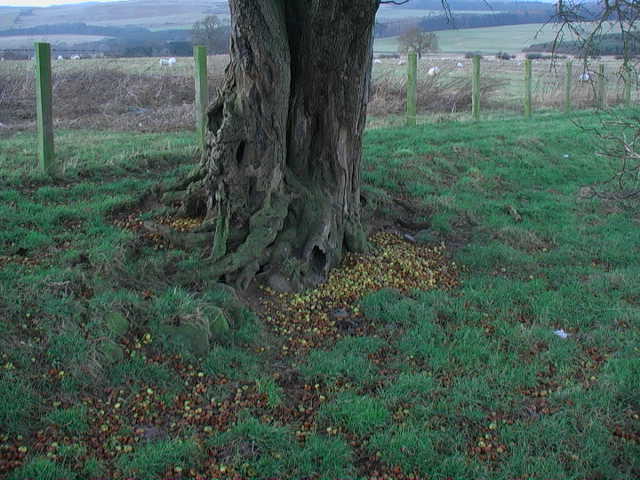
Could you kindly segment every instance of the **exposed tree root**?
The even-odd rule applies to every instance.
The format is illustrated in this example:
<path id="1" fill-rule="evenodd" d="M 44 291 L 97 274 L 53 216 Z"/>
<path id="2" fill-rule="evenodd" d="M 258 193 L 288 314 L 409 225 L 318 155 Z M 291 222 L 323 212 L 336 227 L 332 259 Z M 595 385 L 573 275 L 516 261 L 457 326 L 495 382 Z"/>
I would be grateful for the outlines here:
<path id="1" fill-rule="evenodd" d="M 288 211 L 290 199 L 287 195 L 273 196 L 272 205 L 267 205 L 251 217 L 249 234 L 243 243 L 232 253 L 219 256 L 213 255 L 207 263 L 207 267 L 213 277 L 221 277 L 235 272 L 239 272 L 234 282 L 239 288 L 246 289 L 262 265 L 268 261 L 269 257 L 268 247 L 274 243 L 278 235 L 282 230 Z"/>
<path id="2" fill-rule="evenodd" d="M 142 225 L 148 232 L 159 235 L 175 246 L 184 249 L 202 248 L 210 244 L 212 237 L 211 233 L 176 232 L 175 230 L 165 225 L 159 224 L 154 222 L 146 221 Z"/>
<path id="3" fill-rule="evenodd" d="M 163 189 L 165 192 L 180 191 L 188 190 L 186 189 L 193 183 L 202 180 L 206 177 L 207 173 L 206 164 L 202 161 L 198 166 L 193 169 L 185 178 L 177 180 L 175 183 Z"/>

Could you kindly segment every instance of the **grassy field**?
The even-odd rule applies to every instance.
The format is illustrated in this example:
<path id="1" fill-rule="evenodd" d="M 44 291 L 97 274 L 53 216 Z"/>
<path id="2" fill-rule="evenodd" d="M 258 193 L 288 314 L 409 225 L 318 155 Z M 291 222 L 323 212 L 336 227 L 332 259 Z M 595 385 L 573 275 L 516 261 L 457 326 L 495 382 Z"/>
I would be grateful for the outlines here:
<path id="1" fill-rule="evenodd" d="M 164 75 L 194 77 L 194 61 L 192 57 L 178 57 L 176 64 L 170 66 L 160 65 L 160 57 L 135 57 L 133 58 L 84 58 L 80 61 L 70 61 L 66 58 L 63 62 L 52 58 L 52 74 L 70 74 L 74 73 L 85 74 L 92 72 L 108 70 L 130 75 Z M 9 60 L 0 65 L 0 72 L 10 72 L 18 76 L 29 75 L 33 69 L 33 62 Z M 228 63 L 229 55 L 209 55 L 208 60 L 208 67 L 211 74 L 221 75 Z"/>
<path id="2" fill-rule="evenodd" d="M 432 16 L 445 15 L 445 10 L 435 10 L 402 8 L 394 7 L 392 4 L 388 6 L 382 6 L 378 11 L 376 18 L 377 21 L 385 22 L 410 18 L 420 18 Z M 454 15 L 459 14 L 480 14 L 501 13 L 503 12 L 493 10 L 489 11 L 486 9 L 480 9 L 478 10 L 456 10 L 452 12 Z"/>
<path id="3" fill-rule="evenodd" d="M 182 231 L 193 228 L 198 219 L 175 219 L 152 203 L 148 192 L 187 173 L 193 164 L 195 136 L 187 133 L 140 134 L 81 131 L 58 132 L 57 151 L 64 175 L 49 180 L 36 173 L 34 138 L 26 132 L 0 139 L 0 475 L 12 480 L 252 478 L 535 479 L 634 479 L 640 477 L 640 375 L 639 218 L 637 204 L 613 203 L 586 195 L 583 187 L 608 178 L 618 166 L 593 154 L 599 147 L 591 132 L 606 117 L 583 111 L 571 118 L 551 114 L 528 121 L 451 122 L 414 128 L 369 130 L 365 136 L 363 178 L 368 214 L 387 219 L 369 256 L 351 256 L 319 290 L 282 296 L 263 289 L 251 293 L 253 314 L 226 287 L 211 282 L 199 268 L 200 252 L 186 251 L 142 230 L 141 221 L 155 219 Z M 412 207 L 399 228 L 394 199 Z M 415 235 L 417 244 L 402 239 L 403 234 Z M 553 334 L 563 328 L 568 338 Z"/>
<path id="4" fill-rule="evenodd" d="M 90 35 L 77 35 L 61 34 L 59 35 L 30 35 L 12 36 L 0 37 L 0 49 L 32 49 L 35 42 L 46 42 L 55 47 L 57 46 L 62 48 L 69 47 L 88 42 L 97 42 L 109 37 Z"/>
<path id="5" fill-rule="evenodd" d="M 500 51 L 516 54 L 522 52 L 522 49 L 536 43 L 551 41 L 555 38 L 557 30 L 554 25 L 532 24 L 512 25 L 506 26 L 440 31 L 436 32 L 441 52 L 446 53 L 461 53 L 478 51 L 487 54 L 494 54 Z M 397 37 L 375 39 L 374 51 L 382 52 L 397 52 Z"/>
<path id="6" fill-rule="evenodd" d="M 438 37 L 440 52 L 445 53 L 451 53 L 480 52 L 484 54 L 494 54 L 501 51 L 514 54 L 521 53 L 523 49 L 533 44 L 553 41 L 558 34 L 559 26 L 550 24 L 525 24 L 494 27 L 463 29 L 454 29 L 435 32 Z M 397 37 L 377 38 L 374 45 L 375 52 L 397 53 L 398 44 Z M 591 23 L 577 23 L 572 26 L 584 36 L 594 28 Z M 607 23 L 602 26 L 602 33 L 619 33 L 619 27 L 612 23 Z M 559 39 L 568 40 L 574 39 L 573 33 L 564 28 Z"/>

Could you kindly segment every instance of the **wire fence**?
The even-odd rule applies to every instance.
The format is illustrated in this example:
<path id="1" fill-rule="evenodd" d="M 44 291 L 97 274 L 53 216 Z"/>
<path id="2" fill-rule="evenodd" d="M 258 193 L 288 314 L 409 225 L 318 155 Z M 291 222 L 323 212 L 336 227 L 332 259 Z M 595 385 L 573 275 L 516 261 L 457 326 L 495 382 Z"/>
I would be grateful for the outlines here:
<path id="1" fill-rule="evenodd" d="M 605 88 L 606 106 L 612 107 L 625 104 L 625 85 L 622 60 L 611 57 L 585 60 L 576 58 L 536 59 L 531 60 L 531 103 L 532 115 L 543 112 L 564 111 L 566 99 L 566 61 L 572 61 L 571 81 L 569 94 L 572 110 L 595 108 L 599 107 L 599 87 L 601 79 Z M 424 55 L 417 62 L 417 100 L 418 122 L 430 122 L 450 118 L 470 119 L 472 108 L 472 59 L 461 55 L 440 55 Z M 525 57 L 522 55 L 514 58 L 501 59 L 494 56 L 482 58 L 480 62 L 480 76 L 479 89 L 481 118 L 506 118 L 525 114 Z M 369 112 L 374 123 L 384 125 L 390 122 L 383 120 L 385 115 L 396 114 L 396 123 L 402 123 L 406 107 L 407 77 L 407 61 L 405 57 L 387 55 L 374 60 L 372 96 L 369 105 Z M 637 104 L 640 98 L 637 75 L 634 70 L 630 78 L 630 104 Z M 599 75 L 599 66 L 604 65 L 604 76 Z"/>
<path id="2" fill-rule="evenodd" d="M 59 128 L 86 128 L 154 132 L 193 129 L 195 124 L 195 65 L 193 57 L 137 58 L 117 58 L 96 56 L 94 51 L 52 50 L 51 59 L 54 127 Z M 6 58 L 0 61 L 0 128 L 7 130 L 33 130 L 36 124 L 36 97 L 35 60 L 10 60 Z M 224 69 L 228 62 L 228 56 L 209 56 L 208 63 L 209 100 L 214 100 L 216 89 L 222 84 Z M 34 56 L 33 50 L 18 50 Z"/>
<path id="3" fill-rule="evenodd" d="M 53 128 L 82 128 L 150 132 L 193 130 L 196 122 L 196 69 L 193 57 L 163 58 L 116 58 L 103 56 L 98 51 L 55 48 L 51 50 Z M 459 55 L 441 55 L 426 55 L 417 61 L 416 78 L 416 106 L 418 123 L 451 118 L 470 119 L 473 104 L 472 59 Z M 594 61 L 574 60 L 569 94 L 572 109 L 579 109 L 621 105 L 625 103 L 636 105 L 639 99 L 638 78 L 634 71 L 628 83 L 630 96 L 626 95 L 621 59 L 605 58 Z M 13 60 L 0 56 L 0 134 L 17 130 L 36 130 L 37 107 L 34 51 L 29 49 L 8 49 L 0 54 L 30 55 L 28 60 Z M 525 59 L 521 56 L 509 59 L 486 57 L 481 60 L 479 85 L 476 98 L 480 106 L 480 118 L 504 118 L 525 114 Z M 407 106 L 407 59 L 397 55 L 374 59 L 369 106 L 369 126 L 404 124 Z M 535 59 L 531 61 L 531 109 L 533 116 L 543 111 L 562 111 L 566 106 L 567 75 L 564 62 Z M 224 72 L 229 60 L 228 55 L 208 56 L 208 101 L 212 102 L 223 81 Z M 199 103 L 207 104 L 203 97 Z"/>
<path id="4" fill-rule="evenodd" d="M 108 56 L 105 51 L 79 48 L 60 47 L 52 45 L 51 49 L 53 56 L 63 56 L 68 58 L 74 55 L 84 55 L 85 57 L 100 58 Z M 0 48 L 0 58 L 7 60 L 17 60 L 32 59 L 34 56 L 34 48 Z"/>

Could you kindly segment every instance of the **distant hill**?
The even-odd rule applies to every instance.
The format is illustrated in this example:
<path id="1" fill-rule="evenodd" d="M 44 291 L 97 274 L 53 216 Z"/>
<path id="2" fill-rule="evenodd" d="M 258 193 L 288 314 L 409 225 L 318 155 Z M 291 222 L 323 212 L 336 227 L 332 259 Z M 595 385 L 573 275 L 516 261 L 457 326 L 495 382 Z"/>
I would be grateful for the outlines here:
<path id="1" fill-rule="evenodd" d="M 16 7 L 0 7 L 0 29 L 11 28 L 13 27 L 17 18 L 20 13 L 20 8 Z"/>
<path id="2" fill-rule="evenodd" d="M 132 26 L 156 29 L 190 28 L 193 23 L 208 15 L 215 14 L 222 18 L 228 18 L 229 14 L 227 0 L 130 0 L 120 2 L 98 3 L 89 2 L 78 4 L 47 7 L 19 8 L 0 7 L 0 29 L 14 29 L 31 28 L 44 25 L 79 23 L 101 26 Z"/>
<path id="3" fill-rule="evenodd" d="M 191 55 L 191 28 L 193 24 L 209 15 L 216 15 L 224 21 L 229 21 L 228 0 L 131 0 L 105 3 L 92 2 L 48 7 L 0 7 L 0 49 L 5 57 L 12 55 L 22 58 L 29 55 L 34 41 L 45 41 L 54 44 L 54 49 L 70 51 L 79 50 L 97 52 L 117 56 Z"/>
<path id="4" fill-rule="evenodd" d="M 228 0 L 129 0 L 125 1 L 103 3 L 89 2 L 78 4 L 47 7 L 20 8 L 0 7 L 0 29 L 19 28 L 30 28 L 45 25 L 77 23 L 104 26 L 134 26 L 152 29 L 165 29 L 186 28 L 205 16 L 213 14 L 229 20 Z M 554 8 L 552 4 L 539 2 L 516 2 L 472 0 L 449 0 L 448 4 L 452 11 L 458 14 L 512 12 L 526 10 L 546 10 Z M 378 21 L 383 22 L 411 18 L 416 19 L 445 13 L 441 0 L 412 0 L 405 5 L 382 5 L 378 13 Z"/>

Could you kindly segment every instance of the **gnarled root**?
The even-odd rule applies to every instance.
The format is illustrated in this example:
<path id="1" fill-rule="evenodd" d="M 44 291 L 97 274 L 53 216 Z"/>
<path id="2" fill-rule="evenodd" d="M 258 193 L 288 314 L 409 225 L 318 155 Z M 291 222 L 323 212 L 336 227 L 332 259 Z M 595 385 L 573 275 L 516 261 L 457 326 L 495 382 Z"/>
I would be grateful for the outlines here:
<path id="1" fill-rule="evenodd" d="M 212 238 L 211 233 L 178 232 L 167 226 L 153 222 L 148 221 L 143 222 L 143 226 L 148 232 L 159 235 L 173 245 L 179 248 L 187 249 L 202 248 L 210 244 Z"/>
<path id="2" fill-rule="evenodd" d="M 270 254 L 269 248 L 275 241 L 278 235 L 282 230 L 289 209 L 290 197 L 285 195 L 274 195 L 270 204 L 266 205 L 251 217 L 249 225 L 249 233 L 243 243 L 231 253 L 226 254 L 226 246 L 223 248 L 216 243 L 225 241 L 225 233 L 219 233 L 219 229 L 224 228 L 228 229 L 228 225 L 223 225 L 224 222 L 220 222 L 216 231 L 216 242 L 213 250 L 225 251 L 225 255 L 215 254 L 206 262 L 211 275 L 215 277 L 229 276 L 238 273 L 234 283 L 244 289 L 255 276 L 258 271 L 269 259 Z"/>

